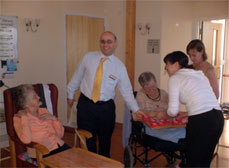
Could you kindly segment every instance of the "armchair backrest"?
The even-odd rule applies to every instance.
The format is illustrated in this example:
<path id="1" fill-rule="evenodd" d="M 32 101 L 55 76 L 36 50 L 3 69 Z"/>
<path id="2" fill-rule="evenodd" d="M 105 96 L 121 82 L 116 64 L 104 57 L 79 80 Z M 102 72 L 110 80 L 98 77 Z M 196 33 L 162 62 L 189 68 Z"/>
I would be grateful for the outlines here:
<path id="1" fill-rule="evenodd" d="M 17 137 L 16 133 L 13 127 L 13 117 L 16 112 L 17 114 L 18 109 L 16 108 L 14 94 L 13 96 L 13 92 L 15 88 L 10 88 L 4 91 L 4 102 L 5 114 L 7 131 L 8 135 L 13 139 Z M 50 92 L 52 106 L 53 108 L 53 115 L 57 116 L 57 107 L 58 95 L 58 91 L 57 87 L 53 84 L 48 84 Z M 34 84 L 33 87 L 36 92 L 41 98 L 41 100 L 45 108 L 46 104 L 46 103 L 42 101 L 42 99 L 45 100 L 43 97 L 44 97 L 43 91 L 43 85 L 41 84 Z"/>

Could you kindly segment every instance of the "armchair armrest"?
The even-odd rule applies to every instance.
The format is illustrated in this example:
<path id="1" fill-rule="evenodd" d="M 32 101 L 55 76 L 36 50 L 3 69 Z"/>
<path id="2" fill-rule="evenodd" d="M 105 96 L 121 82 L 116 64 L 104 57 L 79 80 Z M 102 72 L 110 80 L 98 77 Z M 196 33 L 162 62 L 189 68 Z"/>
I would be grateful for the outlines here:
<path id="1" fill-rule="evenodd" d="M 81 129 L 75 129 L 75 131 L 79 133 L 80 136 L 87 138 L 87 139 L 92 137 L 92 135 L 89 131 Z"/>
<path id="2" fill-rule="evenodd" d="M 34 147 L 36 150 L 37 163 L 40 168 L 44 168 L 45 167 L 43 163 L 43 155 L 45 155 L 49 153 L 50 152 L 48 148 L 40 144 L 35 144 Z"/>
<path id="3" fill-rule="evenodd" d="M 35 146 L 38 144 L 34 142 L 32 142 L 28 144 L 25 144 L 26 147 L 35 148 Z"/>
<path id="4" fill-rule="evenodd" d="M 22 142 L 21 141 L 17 136 L 10 136 L 10 139 L 13 141 L 17 144 L 22 144 L 26 147 L 34 148 L 34 145 L 38 143 L 36 143 L 32 142 L 28 144 L 25 144 Z"/>
<path id="5" fill-rule="evenodd" d="M 38 152 L 42 154 L 43 155 L 45 155 L 49 153 L 50 152 L 48 148 L 40 144 L 35 144 L 34 147 L 36 150 L 36 154 Z"/>
<path id="6" fill-rule="evenodd" d="M 92 135 L 89 131 L 80 129 L 79 130 L 75 129 L 75 143 L 74 145 L 75 147 L 78 146 L 83 149 L 88 150 L 87 147 L 86 143 L 86 139 L 91 138 L 92 136 Z"/>
<path id="7" fill-rule="evenodd" d="M 89 131 L 81 129 L 76 129 L 72 127 L 68 126 L 64 126 L 65 130 L 65 132 L 75 134 L 74 141 L 74 145 L 72 146 L 77 147 L 79 147 L 87 150 L 86 141 L 86 139 L 88 139 L 92 137 L 92 135 Z"/>

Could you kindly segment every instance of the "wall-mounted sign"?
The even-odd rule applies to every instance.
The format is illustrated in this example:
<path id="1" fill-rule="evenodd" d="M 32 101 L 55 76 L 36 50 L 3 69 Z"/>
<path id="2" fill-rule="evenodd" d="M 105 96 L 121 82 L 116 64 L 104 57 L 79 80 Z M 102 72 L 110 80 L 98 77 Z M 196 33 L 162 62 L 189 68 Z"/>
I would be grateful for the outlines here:
<path id="1" fill-rule="evenodd" d="M 158 39 L 148 39 L 147 44 L 147 53 L 159 54 L 160 52 L 160 40 Z"/>
<path id="2" fill-rule="evenodd" d="M 15 59 L 19 58 L 18 57 L 18 45 L 17 40 L 18 42 L 17 31 L 17 20 L 18 20 L 16 16 L 0 16 L 0 60 Z"/>

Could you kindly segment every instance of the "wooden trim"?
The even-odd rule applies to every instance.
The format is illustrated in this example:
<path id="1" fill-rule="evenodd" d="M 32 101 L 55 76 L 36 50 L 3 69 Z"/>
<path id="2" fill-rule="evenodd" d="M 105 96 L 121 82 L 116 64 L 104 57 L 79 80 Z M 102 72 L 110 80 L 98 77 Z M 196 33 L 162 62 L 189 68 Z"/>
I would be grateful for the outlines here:
<path id="1" fill-rule="evenodd" d="M 12 167 L 16 167 L 16 156 L 15 145 L 14 141 L 9 137 L 11 136 L 8 136 L 10 148 L 11 161 L 11 165 Z"/>
<path id="2" fill-rule="evenodd" d="M 125 62 L 127 70 L 133 89 L 134 89 L 134 85 L 135 67 L 135 38 L 136 20 L 136 0 L 127 0 L 126 3 L 126 50 L 125 55 L 126 53 L 126 58 Z"/>

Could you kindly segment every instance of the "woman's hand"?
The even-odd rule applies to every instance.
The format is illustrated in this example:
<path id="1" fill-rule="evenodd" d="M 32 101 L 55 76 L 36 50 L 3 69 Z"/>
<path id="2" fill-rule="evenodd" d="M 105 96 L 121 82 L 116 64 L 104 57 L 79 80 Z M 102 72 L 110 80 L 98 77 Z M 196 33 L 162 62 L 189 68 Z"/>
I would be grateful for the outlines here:
<path id="1" fill-rule="evenodd" d="M 58 119 L 56 117 L 50 114 L 46 113 L 45 113 L 41 115 L 40 116 L 39 118 L 44 121 L 47 120 L 51 120 L 55 121 Z"/>
<path id="2" fill-rule="evenodd" d="M 188 116 L 188 113 L 186 112 L 179 112 L 177 116 L 178 117 Z"/>
<path id="3" fill-rule="evenodd" d="M 164 119 L 168 119 L 169 117 L 166 112 L 157 112 L 157 114 L 155 118 L 159 119 L 160 120 Z"/>
<path id="4" fill-rule="evenodd" d="M 28 113 L 24 110 L 19 110 L 21 111 L 17 111 L 19 112 L 14 115 L 14 116 L 19 117 L 19 118 L 27 114 Z"/>
<path id="5" fill-rule="evenodd" d="M 158 119 L 160 120 L 163 119 L 169 119 L 170 118 L 167 114 L 166 112 L 162 111 L 160 112 L 150 112 L 146 114 L 151 118 Z"/>

